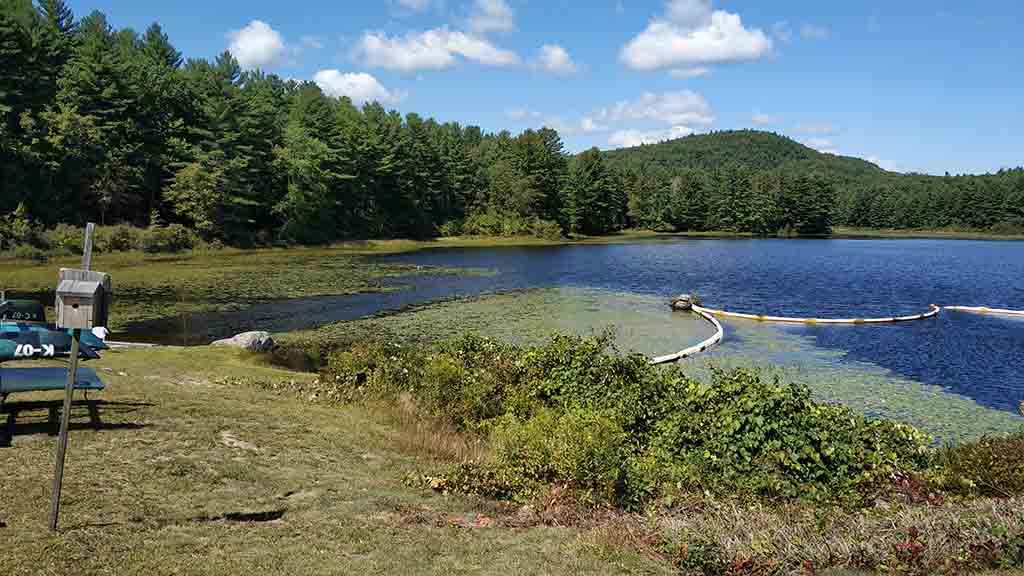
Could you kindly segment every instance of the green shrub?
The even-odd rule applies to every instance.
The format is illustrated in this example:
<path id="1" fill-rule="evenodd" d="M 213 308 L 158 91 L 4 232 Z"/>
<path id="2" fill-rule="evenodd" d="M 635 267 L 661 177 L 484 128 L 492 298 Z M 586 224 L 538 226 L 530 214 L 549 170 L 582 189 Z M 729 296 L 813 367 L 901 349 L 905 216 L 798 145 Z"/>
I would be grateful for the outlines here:
<path id="1" fill-rule="evenodd" d="M 644 443 L 654 424 L 675 409 L 681 395 L 690 381 L 676 369 L 660 369 L 651 365 L 646 357 L 640 354 L 620 355 L 611 346 L 611 333 L 592 338 L 562 335 L 554 335 L 547 345 L 521 351 L 516 384 L 508 391 L 507 410 L 524 419 L 537 407 L 610 409 L 615 413 L 619 426 Z"/>
<path id="2" fill-rule="evenodd" d="M 507 479 L 504 483 L 508 490 L 524 497 L 531 495 L 531 488 L 554 482 L 567 483 L 584 502 L 614 502 L 620 485 L 626 448 L 626 435 L 610 415 L 599 411 L 576 409 L 563 412 L 550 409 L 541 409 L 525 422 L 507 414 L 497 419 L 490 434 L 490 440 L 495 456 L 492 476 Z"/>
<path id="3" fill-rule="evenodd" d="M 558 223 L 541 219 L 537 219 L 532 225 L 532 235 L 538 238 L 546 240 L 555 241 L 562 239 L 563 236 L 561 227 Z"/>
<path id="4" fill-rule="evenodd" d="M 623 476 L 628 437 L 616 421 L 613 414 L 603 411 L 573 409 L 561 414 L 551 438 L 552 450 L 552 465 L 557 479 L 568 483 L 579 491 L 586 502 L 611 502 L 615 500 Z"/>
<path id="5" fill-rule="evenodd" d="M 0 216 L 0 250 L 13 248 L 19 245 L 25 245 L 43 249 L 46 245 L 42 229 L 38 223 L 32 220 L 24 204 L 20 202 L 14 211 L 4 216 Z"/>
<path id="6" fill-rule="evenodd" d="M 486 212 L 472 214 L 463 223 L 461 233 L 467 235 L 504 236 L 517 236 L 528 235 L 532 233 L 532 221 L 515 214 L 507 214 L 492 210 Z"/>
<path id="7" fill-rule="evenodd" d="M 53 228 L 45 232 L 47 243 L 52 251 L 57 254 L 81 254 L 84 243 L 84 229 L 68 224 L 58 224 Z"/>
<path id="8" fill-rule="evenodd" d="M 403 392 L 409 392 L 418 398 L 422 398 L 421 387 L 424 358 L 419 351 L 410 346 L 382 344 L 378 345 L 358 345 L 331 355 L 321 377 L 327 395 L 338 401 L 352 401 L 367 398 L 397 399 Z"/>
<path id="9" fill-rule="evenodd" d="M 691 383 L 678 409 L 657 423 L 657 434 L 651 444 L 657 453 L 696 472 L 693 476 L 699 489 L 720 493 L 745 493 L 758 496 L 826 500 L 852 504 L 861 498 L 872 496 L 896 474 L 922 470 L 929 465 L 929 439 L 911 426 L 885 420 L 870 420 L 842 406 L 814 403 L 807 388 L 764 381 L 755 373 L 741 369 L 729 372 L 714 371 L 711 386 Z"/>
<path id="10" fill-rule="evenodd" d="M 8 251 L 8 256 L 16 260 L 30 261 L 40 263 L 46 263 L 49 259 L 49 254 L 45 251 L 30 245 L 17 245 Z"/>
<path id="11" fill-rule="evenodd" d="M 191 249 L 198 241 L 196 234 L 180 224 L 172 224 L 165 227 L 157 226 L 152 226 L 142 231 L 139 246 L 145 252 L 150 254 L 161 253 L 176 253 Z"/>
<path id="12" fill-rule="evenodd" d="M 489 439 L 495 455 L 495 464 L 498 469 L 508 472 L 526 485 L 538 485 L 556 480 L 554 474 L 552 440 L 558 422 L 559 414 L 556 410 L 541 410 L 525 421 L 510 415 L 503 416 L 496 421 Z"/>
<path id="13" fill-rule="evenodd" d="M 455 237 L 463 234 L 463 223 L 459 220 L 450 220 L 438 227 L 438 234 L 443 237 Z"/>
<path id="14" fill-rule="evenodd" d="M 95 247 L 97 251 L 105 253 L 130 251 L 139 249 L 141 244 L 141 238 L 143 234 L 143 230 L 129 225 L 116 225 L 114 226 L 97 227 L 95 235 Z"/>

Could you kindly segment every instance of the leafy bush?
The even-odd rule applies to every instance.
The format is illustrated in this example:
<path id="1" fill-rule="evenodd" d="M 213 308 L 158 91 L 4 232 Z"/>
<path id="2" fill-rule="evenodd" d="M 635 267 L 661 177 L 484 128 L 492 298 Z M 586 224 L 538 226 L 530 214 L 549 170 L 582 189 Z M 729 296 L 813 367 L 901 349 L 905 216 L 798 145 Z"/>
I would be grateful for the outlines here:
<path id="1" fill-rule="evenodd" d="M 546 240 L 555 241 L 562 239 L 563 235 L 561 226 L 557 223 L 548 220 L 538 219 L 534 221 L 532 228 L 532 233 L 535 237 Z"/>
<path id="2" fill-rule="evenodd" d="M 677 409 L 657 423 L 657 433 L 650 445 L 656 458 L 670 458 L 665 467 L 682 463 L 692 471 L 693 488 L 714 492 L 747 493 L 760 496 L 842 501 L 849 504 L 861 496 L 870 496 L 896 474 L 925 469 L 929 462 L 929 438 L 912 427 L 891 421 L 868 419 L 842 406 L 815 404 L 806 388 L 764 381 L 755 373 L 741 369 L 730 372 L 714 371 L 712 385 L 690 384 Z"/>
<path id="3" fill-rule="evenodd" d="M 144 230 L 128 225 L 114 225 L 116 226 L 97 227 L 95 237 L 95 247 L 97 251 L 105 253 L 130 251 L 139 249 L 141 244 L 141 238 Z"/>
<path id="4" fill-rule="evenodd" d="M 0 249 L 10 249 L 20 245 L 24 245 L 39 248 L 45 247 L 45 241 L 40 226 L 30 217 L 26 208 L 23 203 L 19 203 L 15 210 L 4 216 L 0 217 Z"/>
<path id="5" fill-rule="evenodd" d="M 176 253 L 191 249 L 199 240 L 195 233 L 180 224 L 171 224 L 165 227 L 159 226 L 152 226 L 142 231 L 139 246 L 143 251 L 150 254 L 159 253 Z"/>
<path id="6" fill-rule="evenodd" d="M 30 261 L 41 263 L 46 263 L 49 259 L 49 254 L 45 251 L 30 245 L 16 245 L 7 254 L 11 259 Z"/>
<path id="7" fill-rule="evenodd" d="M 502 236 L 519 236 L 532 234 L 532 221 L 515 214 L 507 214 L 492 210 L 485 212 L 472 214 L 465 220 L 462 226 L 462 234 L 469 235 Z"/>
<path id="8" fill-rule="evenodd" d="M 420 406 L 466 430 L 486 435 L 493 454 L 491 461 L 462 464 L 444 480 L 462 487 L 476 477 L 488 485 L 468 492 L 498 492 L 517 498 L 526 497 L 547 483 L 565 483 L 583 500 L 639 507 L 679 490 L 856 504 L 872 497 L 893 478 L 927 469 L 932 452 L 927 438 L 912 427 L 888 421 L 867 419 L 843 407 L 814 403 L 807 389 L 764 381 L 750 370 L 716 371 L 708 385 L 691 380 L 676 368 L 656 368 L 641 355 L 620 355 L 609 349 L 609 335 L 593 338 L 555 336 L 544 347 L 520 348 L 470 335 L 435 348 L 369 345 L 333 354 L 321 375 L 327 397 L 343 401 L 411 394 Z"/>
<path id="9" fill-rule="evenodd" d="M 45 238 L 50 249 L 57 254 L 81 254 L 84 242 L 84 229 L 71 225 L 62 223 L 45 232 Z"/>
<path id="10" fill-rule="evenodd" d="M 458 220 L 450 220 L 438 227 L 438 234 L 443 237 L 454 237 L 462 235 L 463 225 L 462 221 Z"/>

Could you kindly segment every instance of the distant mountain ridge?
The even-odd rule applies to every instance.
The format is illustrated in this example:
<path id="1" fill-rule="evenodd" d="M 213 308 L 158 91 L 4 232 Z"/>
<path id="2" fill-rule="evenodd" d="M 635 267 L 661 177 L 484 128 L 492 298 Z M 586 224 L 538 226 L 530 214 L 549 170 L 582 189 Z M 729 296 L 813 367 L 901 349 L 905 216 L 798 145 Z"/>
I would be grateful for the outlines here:
<path id="1" fill-rule="evenodd" d="M 739 165 L 758 170 L 788 167 L 818 170 L 836 177 L 847 179 L 878 176 L 888 174 L 885 170 L 870 162 L 859 158 L 822 153 L 785 136 L 771 132 L 752 130 L 728 130 L 687 136 L 654 144 L 604 151 L 603 155 L 610 163 L 625 167 L 655 167 L 665 169 L 696 168 L 711 170 L 730 165 Z"/>

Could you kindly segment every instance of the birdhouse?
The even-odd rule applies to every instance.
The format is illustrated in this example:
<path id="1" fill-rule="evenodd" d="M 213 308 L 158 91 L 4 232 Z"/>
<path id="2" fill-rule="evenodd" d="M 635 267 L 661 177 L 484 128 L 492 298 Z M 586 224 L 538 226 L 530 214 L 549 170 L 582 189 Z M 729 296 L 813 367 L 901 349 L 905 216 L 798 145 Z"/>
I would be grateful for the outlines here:
<path id="1" fill-rule="evenodd" d="M 60 282 L 57 289 L 55 306 L 58 326 L 65 329 L 82 329 L 89 330 L 96 327 L 106 326 L 112 294 L 110 276 L 104 273 L 79 270 L 60 269 Z"/>

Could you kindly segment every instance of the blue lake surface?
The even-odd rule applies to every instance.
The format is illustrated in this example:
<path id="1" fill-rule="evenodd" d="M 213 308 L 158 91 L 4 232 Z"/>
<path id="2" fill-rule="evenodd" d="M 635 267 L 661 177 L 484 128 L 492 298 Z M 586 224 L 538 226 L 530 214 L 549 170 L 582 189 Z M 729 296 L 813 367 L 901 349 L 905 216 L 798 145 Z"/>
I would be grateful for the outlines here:
<path id="1" fill-rule="evenodd" d="M 976 306 L 1024 309 L 1024 242 L 944 240 L 874 240 L 676 239 L 664 241 L 625 244 L 514 248 L 437 249 L 380 258 L 385 261 L 428 266 L 464 267 L 493 270 L 493 275 L 417 279 L 400 300 L 428 300 L 439 297 L 548 286 L 577 286 L 666 297 L 683 292 L 696 292 L 707 306 L 763 314 L 823 317 L 871 317 L 926 313 L 929 304 Z M 843 352 L 840 362 L 870 362 L 916 382 L 937 385 L 992 408 L 1016 412 L 1024 394 L 1024 320 L 945 311 L 936 319 L 892 325 L 860 326 L 793 326 L 780 329 L 812 337 L 816 346 Z"/>

